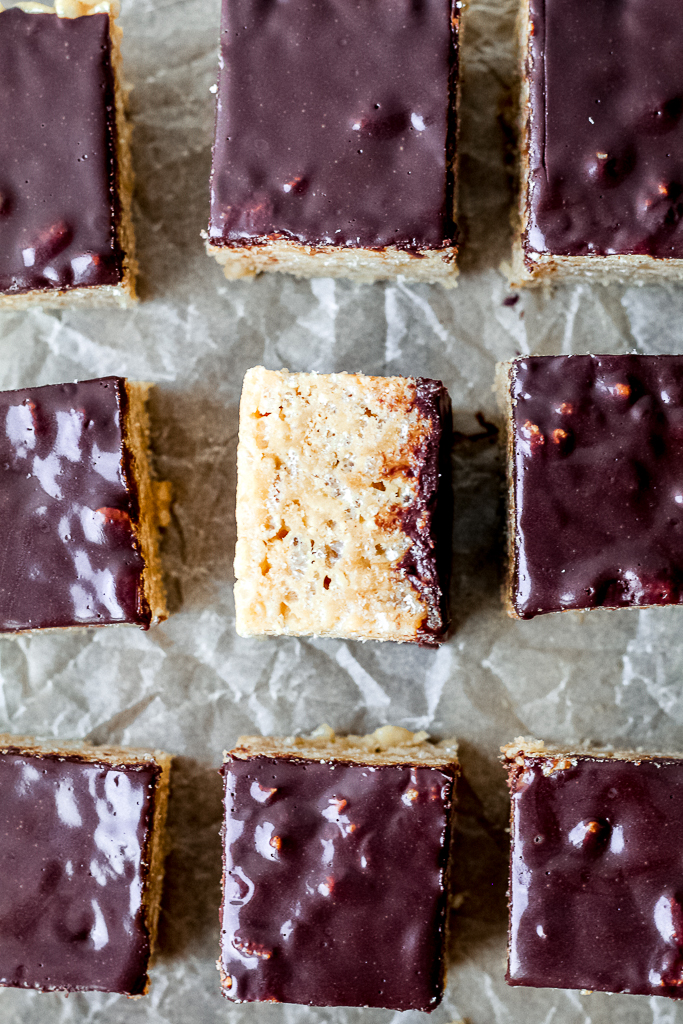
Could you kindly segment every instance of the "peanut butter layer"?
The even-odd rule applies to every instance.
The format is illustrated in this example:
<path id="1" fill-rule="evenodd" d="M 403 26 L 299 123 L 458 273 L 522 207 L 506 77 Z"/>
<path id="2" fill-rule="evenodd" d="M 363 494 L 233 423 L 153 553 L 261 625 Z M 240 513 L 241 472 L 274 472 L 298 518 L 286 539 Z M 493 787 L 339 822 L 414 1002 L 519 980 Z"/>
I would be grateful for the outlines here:
<path id="1" fill-rule="evenodd" d="M 258 367 L 247 372 L 242 392 L 238 457 L 236 576 L 235 594 L 238 632 L 242 635 L 273 634 L 313 635 L 438 643 L 447 629 L 447 581 L 450 559 L 450 402 L 441 382 L 409 378 L 385 378 L 348 374 L 318 375 L 268 371 Z"/>

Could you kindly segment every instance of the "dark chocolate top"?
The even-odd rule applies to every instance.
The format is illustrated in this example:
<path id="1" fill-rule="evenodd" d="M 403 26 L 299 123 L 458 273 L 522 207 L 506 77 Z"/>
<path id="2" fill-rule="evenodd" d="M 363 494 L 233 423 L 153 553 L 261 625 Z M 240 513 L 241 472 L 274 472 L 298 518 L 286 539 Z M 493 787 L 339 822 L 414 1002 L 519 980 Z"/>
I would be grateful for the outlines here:
<path id="1" fill-rule="evenodd" d="M 636 606 L 683 603 L 683 356 L 617 356 L 528 357 L 514 362 L 511 386 L 514 405 L 513 456 L 514 497 L 516 508 L 513 604 L 520 617 L 573 608 Z"/>
<path id="2" fill-rule="evenodd" d="M 123 437 L 123 420 L 127 399 L 123 378 L 109 378 L 0 393 L 0 633 L 49 627 L 130 622 L 147 628 L 152 617 L 143 592 L 143 561 L 133 527 L 139 518 L 138 498 Z"/>
<path id="3" fill-rule="evenodd" d="M 275 234 L 305 243 L 382 248 L 391 244 L 410 249 L 437 248 L 454 239 L 452 159 L 455 151 L 455 113 L 452 109 L 457 73 L 457 4 L 452 0 L 297 0 L 223 0 L 221 59 L 211 193 L 210 241 L 217 245 L 253 244 Z"/>
<path id="4" fill-rule="evenodd" d="M 530 0 L 532 29 L 529 68 L 532 113 L 530 144 L 531 199 L 525 245 L 526 251 L 572 256 L 594 254 L 647 254 L 657 257 L 683 257 L 683 63 L 680 58 L 683 43 L 683 24 L 679 5 L 668 0 Z"/>
<path id="5" fill-rule="evenodd" d="M 47 14 L 28 14 L 14 7 L 0 14 L 0 292 L 23 292 L 36 289 L 65 289 L 77 286 L 117 285 L 122 279 L 122 253 L 117 242 L 116 137 L 113 75 L 110 56 L 109 19 L 105 13 L 70 19 Z"/>
<path id="6" fill-rule="evenodd" d="M 414 456 L 418 481 L 417 500 L 400 512 L 401 527 L 413 543 L 399 563 L 399 569 L 404 570 L 431 611 L 418 630 L 418 640 L 424 646 L 436 646 L 446 638 L 449 624 L 449 588 L 451 564 L 453 503 L 451 477 L 452 419 L 451 401 L 443 382 L 426 378 L 416 378 L 416 405 L 421 415 L 430 421 L 430 429 L 420 449 Z"/>
<path id="7" fill-rule="evenodd" d="M 159 768 L 154 763 L 118 767 L 71 758 L 27 756 L 20 753 L 2 753 L 0 761 L 0 985 L 39 989 L 96 990 L 135 994 L 145 990 L 150 944 L 142 909 L 154 791 Z"/>
<path id="8" fill-rule="evenodd" d="M 635 762 L 580 757 L 574 766 L 545 774 L 553 758 L 525 757 L 525 766 L 512 766 L 510 780 L 513 809 L 510 922 L 508 979 L 511 984 L 624 992 L 682 997 L 683 973 L 683 761 L 663 759 Z"/>
<path id="9" fill-rule="evenodd" d="M 453 774 L 449 769 L 403 765 L 380 767 L 257 756 L 246 760 L 231 759 L 225 766 L 224 873 L 220 965 L 231 981 L 224 994 L 237 1001 L 271 1000 L 316 1005 L 342 1005 L 431 1010 L 439 1003 L 442 990 L 446 901 L 445 876 L 449 845 Z"/>

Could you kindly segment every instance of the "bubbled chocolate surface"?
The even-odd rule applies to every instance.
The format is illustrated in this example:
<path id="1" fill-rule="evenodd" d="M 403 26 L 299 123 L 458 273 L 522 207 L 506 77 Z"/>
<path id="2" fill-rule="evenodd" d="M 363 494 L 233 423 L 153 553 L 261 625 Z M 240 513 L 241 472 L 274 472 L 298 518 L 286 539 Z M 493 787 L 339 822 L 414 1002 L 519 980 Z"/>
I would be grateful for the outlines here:
<path id="1" fill-rule="evenodd" d="M 683 762 L 665 759 L 637 762 L 580 757 L 573 766 L 548 773 L 552 759 L 526 756 L 524 766 L 515 765 L 511 770 L 512 820 L 511 888 L 508 980 L 511 984 L 596 990 L 680 997 L 683 973 Z"/>
<path id="2" fill-rule="evenodd" d="M 527 252 L 575 256 L 590 254 L 647 254 L 657 257 L 683 257 L 683 67 L 680 57 L 683 37 L 680 6 L 672 0 L 530 0 L 531 35 L 529 71 L 532 113 L 530 143 L 531 195 L 525 245 Z"/>
<path id="3" fill-rule="evenodd" d="M 305 243 L 375 247 L 397 245 L 411 249 L 441 246 L 453 239 L 453 178 L 450 166 L 455 147 L 455 115 L 451 108 L 457 65 L 457 6 L 450 0 L 333 0 L 223 0 L 221 59 L 211 193 L 210 241 L 219 245 L 249 244 L 261 237 L 276 234 Z"/>
<path id="4" fill-rule="evenodd" d="M 446 903 L 445 874 L 448 852 L 454 775 L 447 769 L 403 766 L 370 767 L 356 764 L 256 757 L 247 760 L 231 759 L 225 764 L 224 887 L 221 935 L 221 966 L 231 981 L 223 993 L 237 1001 L 271 1000 L 318 1005 L 346 1005 L 431 1010 L 441 1001 Z"/>
<path id="5" fill-rule="evenodd" d="M 122 420 L 127 400 L 124 379 L 111 377 L 97 380 L 0 393 L 0 633 L 49 627 L 127 622 L 148 626 L 152 617 L 143 592 L 143 561 L 133 529 L 139 515 L 137 493 L 124 444 Z"/>
<path id="6" fill-rule="evenodd" d="M 0 985 L 40 989 L 97 990 L 136 994 L 145 988 L 150 945 L 142 910 L 143 883 L 146 876 L 154 788 L 159 770 L 154 763 L 114 768 L 106 764 L 87 763 L 75 758 L 41 757 L 9 752 L 0 756 Z"/>
<path id="7" fill-rule="evenodd" d="M 683 603 L 683 356 L 617 356 L 532 357 L 514 361 L 511 377 L 513 412 L 513 461 L 515 569 L 512 584 L 512 601 L 517 614 L 526 618 L 540 613 L 578 608 L 661 605 Z"/>
<path id="8" fill-rule="evenodd" d="M 117 285 L 122 279 L 122 254 L 116 238 L 116 135 L 113 74 L 111 65 L 108 15 L 100 14 L 71 19 L 43 14 L 29 14 L 15 8 L 0 13 L 0 293 L 18 293 L 36 289 L 59 290 L 79 286 Z"/>

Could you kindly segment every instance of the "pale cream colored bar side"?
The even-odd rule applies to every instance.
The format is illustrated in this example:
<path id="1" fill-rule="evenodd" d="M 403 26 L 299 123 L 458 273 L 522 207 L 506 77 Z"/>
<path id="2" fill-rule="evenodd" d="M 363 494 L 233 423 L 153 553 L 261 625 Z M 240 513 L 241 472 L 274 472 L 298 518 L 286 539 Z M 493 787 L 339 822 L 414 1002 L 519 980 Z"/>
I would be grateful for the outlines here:
<path id="1" fill-rule="evenodd" d="M 432 425 L 415 406 L 415 382 L 409 378 L 380 378 L 349 374 L 318 375 L 268 371 L 258 366 L 246 372 L 242 393 L 238 452 L 236 576 L 235 592 L 237 632 L 244 636 L 289 634 L 406 641 L 415 640 L 420 625 L 429 616 L 429 608 L 401 569 L 401 561 L 413 542 L 403 529 L 400 511 L 415 501 L 418 484 L 415 457 Z"/>

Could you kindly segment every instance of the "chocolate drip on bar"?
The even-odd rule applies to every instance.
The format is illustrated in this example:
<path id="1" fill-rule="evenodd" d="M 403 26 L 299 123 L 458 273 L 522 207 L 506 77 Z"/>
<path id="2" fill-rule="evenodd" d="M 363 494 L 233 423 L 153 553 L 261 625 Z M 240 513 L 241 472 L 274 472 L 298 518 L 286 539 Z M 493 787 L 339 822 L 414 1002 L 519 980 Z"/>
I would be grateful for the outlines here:
<path id="1" fill-rule="evenodd" d="M 257 0 L 227 0 L 223 4 L 221 65 L 212 174 L 210 240 L 213 245 L 254 245 L 278 236 L 310 244 L 382 248 L 392 245 L 413 251 L 446 247 L 454 240 L 452 160 L 455 154 L 458 5 L 452 0 L 386 0 L 379 5 L 369 0 L 315 0 L 305 3 L 280 3 Z"/>
<path id="2" fill-rule="evenodd" d="M 546 986 L 681 997 L 683 981 L 683 869 L 680 852 L 683 846 L 683 761 L 664 759 L 634 761 L 603 760 L 584 755 L 555 771 L 552 757 L 528 757 L 523 766 L 513 765 L 510 780 L 513 808 L 509 982 L 514 985 Z"/>
<path id="3" fill-rule="evenodd" d="M 373 767 L 336 761 L 322 762 L 260 756 L 244 760 L 233 758 L 224 766 L 226 819 L 224 830 L 224 893 L 221 928 L 221 967 L 228 980 L 227 996 L 237 1001 L 270 1000 L 318 1005 L 346 1005 L 431 1010 L 441 1001 L 446 903 L 445 874 L 448 855 L 454 775 L 449 770 L 406 765 Z"/>
<path id="4" fill-rule="evenodd" d="M 9 751 L 0 757 L 0 985 L 39 989 L 94 990 L 139 994 L 145 989 L 150 943 L 142 912 L 143 887 L 147 873 L 154 790 L 160 769 L 156 764 L 114 766 L 84 761 L 76 757 L 38 756 Z"/>
<path id="5" fill-rule="evenodd" d="M 418 631 L 418 640 L 424 646 L 437 646 L 446 636 L 449 624 L 449 584 L 450 580 L 453 501 L 451 480 L 452 414 L 450 398 L 442 382 L 419 377 L 415 381 L 416 395 L 415 404 L 424 418 L 430 420 L 430 430 L 415 459 L 418 488 L 416 501 L 398 514 L 403 530 L 413 543 L 396 567 L 406 572 L 430 611 Z"/>
<path id="6" fill-rule="evenodd" d="M 516 361 L 511 372 L 516 561 L 513 595 L 514 610 L 522 617 L 571 608 L 641 606 L 683 603 L 683 356 L 639 356 L 611 356 L 535 357 Z"/>
<path id="7" fill-rule="evenodd" d="M 115 104 L 108 15 L 100 14 L 70 19 L 48 14 L 30 14 L 15 8 L 0 13 L 0 292 L 13 293 L 118 284 L 122 279 L 123 255 L 117 240 L 118 215 Z"/>
<path id="8" fill-rule="evenodd" d="M 143 592 L 143 561 L 134 530 L 139 514 L 137 493 L 124 440 L 124 427 L 127 399 L 124 379 L 111 377 L 98 380 L 0 393 L 0 632 L 51 627 L 129 622 L 148 627 L 152 616 Z"/>
<path id="9" fill-rule="evenodd" d="M 683 256 L 683 63 L 680 56 L 683 45 L 683 26 L 678 5 L 667 0 L 529 0 L 532 30 L 528 68 L 532 109 L 530 137 L 531 192 L 528 227 L 524 241 L 525 251 L 571 256 L 619 254 L 647 254 L 658 258 Z"/>

